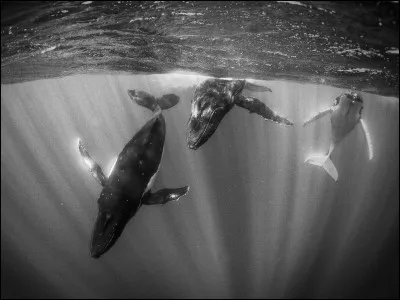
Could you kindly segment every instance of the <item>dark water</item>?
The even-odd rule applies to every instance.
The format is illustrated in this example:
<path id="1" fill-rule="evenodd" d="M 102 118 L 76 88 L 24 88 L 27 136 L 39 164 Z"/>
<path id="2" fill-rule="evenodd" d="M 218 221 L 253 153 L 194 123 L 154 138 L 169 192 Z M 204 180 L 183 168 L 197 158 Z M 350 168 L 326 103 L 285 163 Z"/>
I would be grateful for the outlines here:
<path id="1" fill-rule="evenodd" d="M 1 143 L 1 298 L 367 298 L 399 298 L 399 137 L 398 60 L 398 6 L 397 2 L 203 2 L 87 2 L 2 2 Z M 142 90 L 157 96 L 173 93 L 181 97 L 178 106 L 164 112 L 167 129 L 165 148 L 154 190 L 190 185 L 190 192 L 178 202 L 160 206 L 144 207 L 130 222 L 113 248 L 97 261 L 89 256 L 90 235 L 96 215 L 100 187 L 87 170 L 79 156 L 76 142 L 79 137 L 107 174 L 115 157 L 126 143 L 152 116 L 149 111 L 132 103 L 127 94 L 128 89 Z M 227 114 L 212 137 L 197 151 L 188 150 L 185 133 L 195 86 L 205 79 L 204 75 L 263 79 L 273 93 L 248 93 L 295 122 L 292 128 L 279 126 L 237 107 Z M 350 86 L 356 88 L 364 98 L 364 118 L 368 125 L 374 148 L 374 157 L 370 162 L 362 130 L 356 127 L 333 152 L 332 159 L 340 173 L 336 184 L 322 169 L 303 163 L 309 153 L 327 151 L 330 140 L 330 120 L 324 118 L 305 128 L 300 125 L 314 112 L 330 105 L 337 96 Z"/>
<path id="2" fill-rule="evenodd" d="M 389 96 L 398 96 L 399 66 L 399 9 L 397 1 L 357 2 L 324 2 L 320 1 L 300 2 L 293 1 L 263 2 L 208 1 L 200 2 L 139 1 L 27 2 L 6 1 L 2 4 L 1 21 L 1 31 L 2 83 L 11 83 L 76 74 L 121 72 L 136 73 L 163 73 L 179 70 L 184 70 L 216 77 L 235 77 L 265 79 L 287 79 L 311 83 L 320 83 L 343 88 L 351 88 Z"/>

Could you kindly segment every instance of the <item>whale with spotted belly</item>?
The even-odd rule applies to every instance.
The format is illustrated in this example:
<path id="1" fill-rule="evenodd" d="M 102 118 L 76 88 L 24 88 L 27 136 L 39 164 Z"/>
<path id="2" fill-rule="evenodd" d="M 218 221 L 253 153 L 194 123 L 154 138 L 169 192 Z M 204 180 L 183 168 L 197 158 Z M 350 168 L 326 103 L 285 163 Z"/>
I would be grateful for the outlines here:
<path id="1" fill-rule="evenodd" d="M 128 90 L 128 94 L 133 101 L 152 110 L 154 114 L 150 120 L 136 133 L 120 152 L 109 176 L 105 176 L 100 166 L 90 155 L 80 140 L 78 148 L 81 155 L 95 179 L 103 186 L 98 202 L 98 212 L 91 238 L 90 253 L 93 258 L 98 258 L 110 249 L 119 238 L 128 222 L 138 211 L 142 205 L 164 204 L 170 201 L 177 200 L 188 192 L 189 186 L 172 189 L 162 189 L 153 193 L 151 190 L 158 172 L 164 148 L 166 129 L 165 120 L 161 111 L 177 104 L 180 100 L 176 95 L 170 94 L 157 99 L 148 93 L 142 92 L 137 93 L 133 90 Z"/>

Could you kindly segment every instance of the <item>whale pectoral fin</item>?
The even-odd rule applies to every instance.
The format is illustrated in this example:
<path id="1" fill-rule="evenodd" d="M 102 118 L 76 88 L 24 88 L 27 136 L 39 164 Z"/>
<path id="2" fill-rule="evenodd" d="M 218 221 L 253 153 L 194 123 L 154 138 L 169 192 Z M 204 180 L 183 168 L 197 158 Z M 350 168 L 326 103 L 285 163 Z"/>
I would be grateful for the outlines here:
<path id="1" fill-rule="evenodd" d="M 246 80 L 245 83 L 244 89 L 245 89 L 252 92 L 271 92 L 273 91 L 269 88 L 265 86 L 255 84 L 250 82 Z"/>
<path id="2" fill-rule="evenodd" d="M 151 194 L 145 199 L 142 200 L 142 204 L 146 205 L 163 204 L 164 204 L 170 201 L 176 201 L 181 197 L 185 195 L 189 190 L 189 185 L 184 187 L 172 189 L 163 189 Z"/>
<path id="3" fill-rule="evenodd" d="M 258 99 L 252 97 L 238 96 L 236 98 L 234 103 L 238 106 L 239 106 L 246 109 L 251 113 L 255 113 L 261 116 L 265 119 L 273 121 L 283 125 L 291 126 L 295 124 L 282 116 L 279 115 L 263 103 L 263 102 Z"/>
<path id="4" fill-rule="evenodd" d="M 373 151 L 372 140 L 367 126 L 365 121 L 362 119 L 360 119 L 360 121 L 363 131 L 366 141 L 368 148 L 369 159 L 370 161 L 373 157 Z"/>
<path id="5" fill-rule="evenodd" d="M 311 117 L 303 123 L 303 126 L 305 126 L 311 123 L 316 120 L 317 120 L 326 115 L 332 112 L 333 108 L 334 107 L 330 107 L 328 108 L 318 112 L 313 116 Z"/>
<path id="6" fill-rule="evenodd" d="M 92 175 L 103 187 L 106 185 L 107 179 L 102 170 L 100 166 L 95 162 L 86 149 L 80 139 L 79 138 L 78 144 L 78 148 L 81 155 L 85 164 L 88 166 L 89 170 L 92 174 Z"/>

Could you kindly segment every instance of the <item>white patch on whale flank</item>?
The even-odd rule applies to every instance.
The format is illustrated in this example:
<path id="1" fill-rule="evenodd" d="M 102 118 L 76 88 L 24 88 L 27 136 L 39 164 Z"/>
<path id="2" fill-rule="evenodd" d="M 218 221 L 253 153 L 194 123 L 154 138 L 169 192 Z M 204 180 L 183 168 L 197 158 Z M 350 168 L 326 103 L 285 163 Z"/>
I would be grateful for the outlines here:
<path id="1" fill-rule="evenodd" d="M 163 156 L 165 140 L 162 146 L 162 151 L 160 161 L 157 169 L 150 179 L 146 187 L 146 188 L 142 194 L 140 201 L 139 208 L 142 204 L 142 200 L 144 195 L 149 191 L 150 191 L 154 184 L 154 183 L 159 171 Z M 161 113 L 161 110 L 160 111 Z"/>
<path id="2" fill-rule="evenodd" d="M 161 157 L 160 162 L 156 171 L 150 179 L 145 190 L 142 195 L 143 198 L 143 195 L 147 193 L 153 186 L 157 175 L 159 171 L 161 163 L 163 156 L 164 144 L 163 146 L 162 153 Z"/>
<path id="3" fill-rule="evenodd" d="M 118 159 L 118 156 L 114 158 L 114 163 L 113 163 L 111 168 L 107 176 L 108 179 L 111 175 Z"/>

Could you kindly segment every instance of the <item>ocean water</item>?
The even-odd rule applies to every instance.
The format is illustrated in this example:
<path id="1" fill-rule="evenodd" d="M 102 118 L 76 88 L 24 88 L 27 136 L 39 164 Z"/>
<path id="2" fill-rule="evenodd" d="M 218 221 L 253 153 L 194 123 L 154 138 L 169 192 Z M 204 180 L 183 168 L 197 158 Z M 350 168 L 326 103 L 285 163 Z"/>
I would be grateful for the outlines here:
<path id="1" fill-rule="evenodd" d="M 78 75 L 1 85 L 1 298 L 212 298 L 360 298 L 399 297 L 399 98 L 361 92 L 364 100 L 363 116 L 369 127 L 374 147 L 374 158 L 369 162 L 366 144 L 360 126 L 356 127 L 333 152 L 332 159 L 340 174 L 336 183 L 322 169 L 303 163 L 308 153 L 328 151 L 330 142 L 330 120 L 326 117 L 307 127 L 300 126 L 312 113 L 331 104 L 344 89 L 329 86 L 274 80 L 261 82 L 272 89 L 272 93 L 248 93 L 295 122 L 294 127 L 283 127 L 236 107 L 227 114 L 212 137 L 196 152 L 186 146 L 186 127 L 190 112 L 190 103 L 196 85 L 207 78 L 198 74 L 170 74 L 156 75 Z M 191 185 L 189 193 L 178 201 L 161 206 L 142 207 L 137 215 L 129 222 L 117 243 L 98 260 L 89 256 L 89 242 L 92 228 L 97 212 L 97 201 L 101 188 L 82 163 L 77 147 L 77 139 L 81 138 L 90 153 L 108 174 L 113 158 L 153 114 L 129 100 L 127 89 L 143 90 L 157 96 L 173 92 L 181 98 L 178 105 L 164 112 L 167 129 L 164 156 L 153 190 Z"/>

